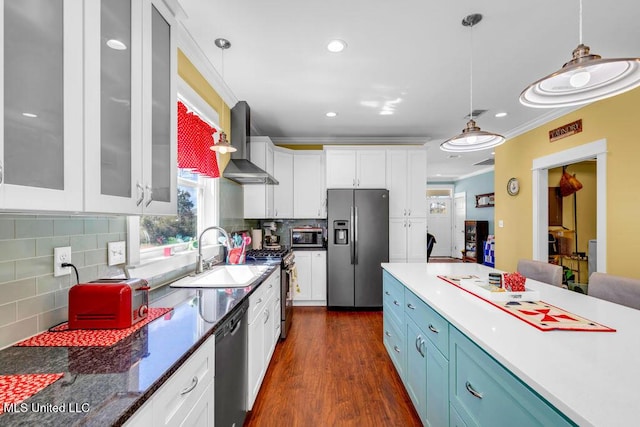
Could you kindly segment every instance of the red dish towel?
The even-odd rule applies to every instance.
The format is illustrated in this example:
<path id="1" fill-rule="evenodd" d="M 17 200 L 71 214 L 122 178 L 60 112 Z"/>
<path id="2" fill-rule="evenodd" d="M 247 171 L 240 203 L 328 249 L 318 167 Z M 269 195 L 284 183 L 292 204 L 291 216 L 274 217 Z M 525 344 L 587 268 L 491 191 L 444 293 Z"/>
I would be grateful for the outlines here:
<path id="1" fill-rule="evenodd" d="M 55 373 L 53 374 L 31 374 L 9 375 L 0 375 L 0 414 L 4 413 L 5 405 L 12 404 L 18 404 L 23 401 L 42 390 L 62 377 L 64 373 Z"/>
<path id="2" fill-rule="evenodd" d="M 67 323 L 57 326 L 50 332 L 45 332 L 15 344 L 15 346 L 44 347 L 51 346 L 76 347 L 74 346 L 94 347 L 98 346 L 103 347 L 111 346 L 130 335 L 152 321 L 170 312 L 173 308 L 149 308 L 148 314 L 145 320 L 141 321 L 130 327 L 125 329 L 87 330 L 82 329 L 76 330 L 69 330 Z"/>

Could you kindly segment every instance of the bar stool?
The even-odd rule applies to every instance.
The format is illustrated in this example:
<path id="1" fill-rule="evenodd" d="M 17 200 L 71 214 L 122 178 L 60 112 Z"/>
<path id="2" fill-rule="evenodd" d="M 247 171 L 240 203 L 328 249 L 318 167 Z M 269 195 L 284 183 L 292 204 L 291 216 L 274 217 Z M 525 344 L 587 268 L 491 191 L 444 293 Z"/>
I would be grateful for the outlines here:
<path id="1" fill-rule="evenodd" d="M 636 309 L 640 309 L 640 280 L 634 279 L 602 273 L 593 272 L 590 277 L 588 287 L 588 295 L 622 305 Z"/>
<path id="2" fill-rule="evenodd" d="M 562 267 L 558 265 L 546 263 L 541 261 L 537 261 L 524 259 L 519 259 L 517 267 L 517 271 L 524 276 L 530 279 L 535 280 L 559 287 L 562 287 Z"/>

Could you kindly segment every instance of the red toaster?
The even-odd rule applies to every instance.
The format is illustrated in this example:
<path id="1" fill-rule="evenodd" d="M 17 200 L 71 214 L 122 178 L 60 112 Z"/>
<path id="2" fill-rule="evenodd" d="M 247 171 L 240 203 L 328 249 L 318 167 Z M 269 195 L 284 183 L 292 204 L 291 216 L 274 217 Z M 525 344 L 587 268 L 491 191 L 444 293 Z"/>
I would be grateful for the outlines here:
<path id="1" fill-rule="evenodd" d="M 69 291 L 68 318 L 69 329 L 120 329 L 127 328 L 147 317 L 149 283 L 143 279 L 131 279 L 102 279 L 73 286 Z"/>

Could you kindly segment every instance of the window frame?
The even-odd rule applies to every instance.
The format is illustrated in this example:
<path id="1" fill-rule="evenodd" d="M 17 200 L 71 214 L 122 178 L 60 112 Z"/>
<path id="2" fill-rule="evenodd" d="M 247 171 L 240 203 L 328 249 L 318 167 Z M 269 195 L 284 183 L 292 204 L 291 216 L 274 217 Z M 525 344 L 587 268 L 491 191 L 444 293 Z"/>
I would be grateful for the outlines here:
<path id="1" fill-rule="evenodd" d="M 140 220 L 142 215 L 128 217 L 127 238 L 128 249 L 127 264 L 129 268 L 138 268 L 169 259 L 175 259 L 171 263 L 174 268 L 184 267 L 195 262 L 196 249 L 188 243 L 178 243 L 143 249 L 140 248 Z M 193 181 L 182 178 L 178 176 L 177 181 L 177 186 L 187 186 L 197 188 L 197 204 L 198 210 L 196 232 L 196 238 L 200 236 L 201 231 L 213 225 L 219 225 L 220 211 L 219 179 L 202 176 L 198 176 L 197 184 L 193 185 Z M 203 120 L 219 131 L 219 115 L 203 98 L 181 78 L 178 78 L 178 101 L 183 102 L 189 110 L 194 112 Z M 220 243 L 205 240 L 206 247 L 203 243 L 203 251 L 209 252 L 219 247 Z M 165 248 L 172 248 L 172 256 L 164 255 Z"/>

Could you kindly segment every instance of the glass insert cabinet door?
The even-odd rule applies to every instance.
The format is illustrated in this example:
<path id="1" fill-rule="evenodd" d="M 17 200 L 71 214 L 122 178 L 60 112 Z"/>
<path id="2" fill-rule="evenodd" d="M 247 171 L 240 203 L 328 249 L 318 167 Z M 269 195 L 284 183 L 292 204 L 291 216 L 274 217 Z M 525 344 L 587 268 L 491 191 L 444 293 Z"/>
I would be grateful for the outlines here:
<path id="1" fill-rule="evenodd" d="M 0 209 L 49 210 L 77 211 L 82 209 L 82 84 L 82 4 L 82 0 L 23 0 L 19 1 L 1 0 L 0 5 L 0 21 L 2 25 L 0 32 L 0 80 L 2 80 L 0 126 Z"/>
<path id="2" fill-rule="evenodd" d="M 144 212 L 163 213 L 176 213 L 177 179 L 176 169 L 168 166 L 177 164 L 176 128 L 177 124 L 177 104 L 175 76 L 177 72 L 176 44 L 174 35 L 175 29 L 173 18 L 162 2 L 148 0 L 144 2 L 143 19 L 143 100 L 151 100 L 143 105 L 143 138 L 146 142 L 143 147 L 143 159 L 150 164 L 144 168 L 145 193 Z"/>

